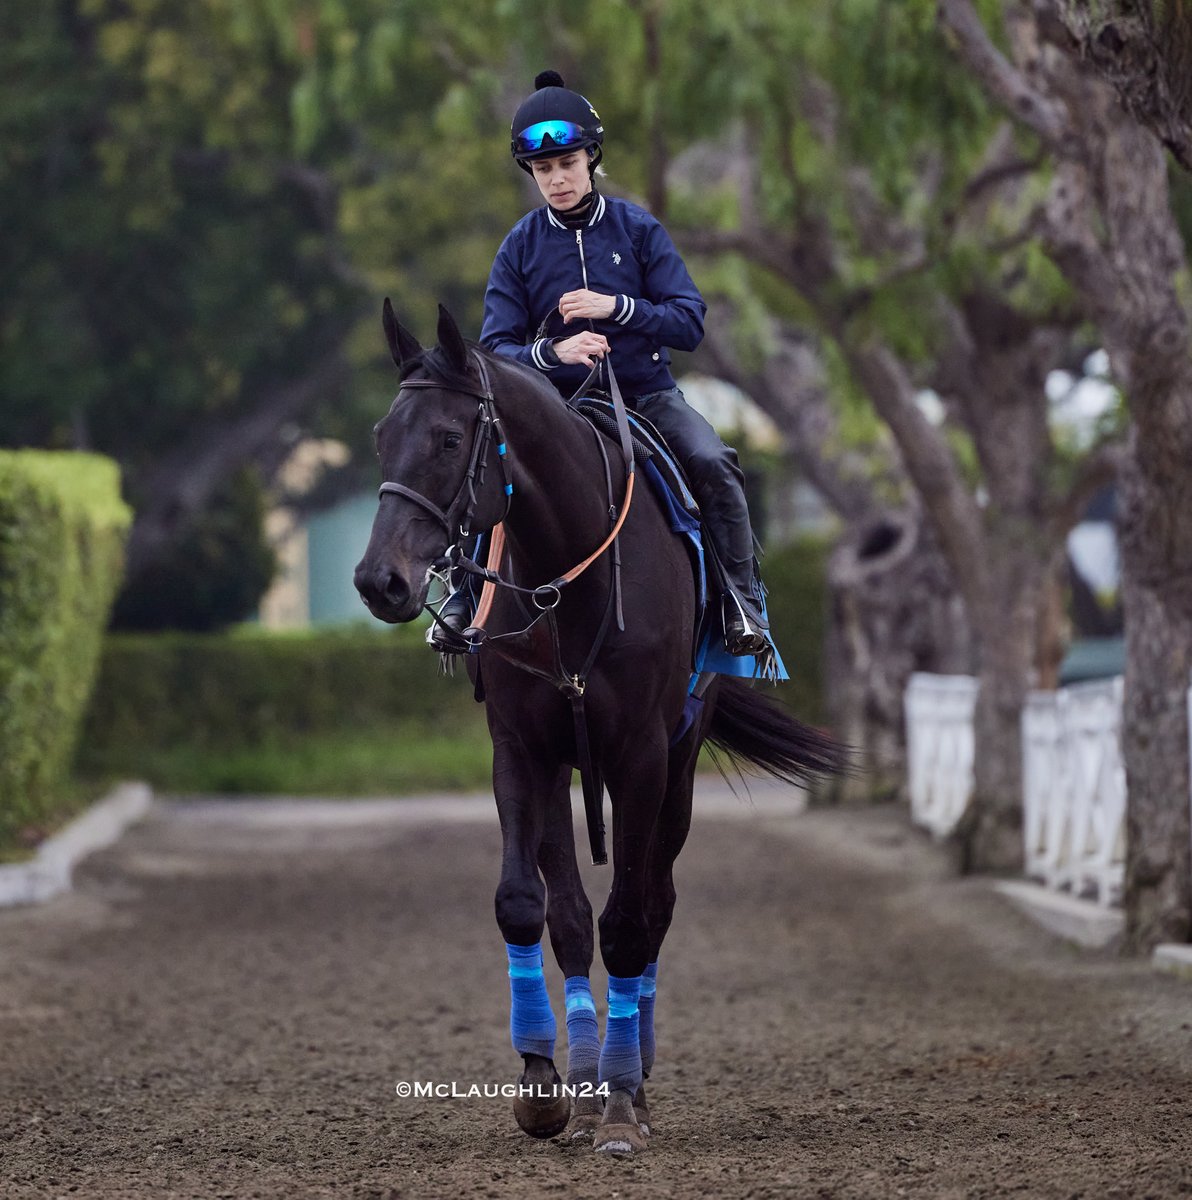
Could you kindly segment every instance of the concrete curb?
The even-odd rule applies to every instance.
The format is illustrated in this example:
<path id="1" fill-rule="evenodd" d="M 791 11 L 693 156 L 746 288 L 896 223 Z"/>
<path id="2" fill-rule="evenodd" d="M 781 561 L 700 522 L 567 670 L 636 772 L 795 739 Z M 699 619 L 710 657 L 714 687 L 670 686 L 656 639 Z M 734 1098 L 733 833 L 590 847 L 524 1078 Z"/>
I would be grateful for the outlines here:
<path id="1" fill-rule="evenodd" d="M 1192 980 L 1192 944 L 1172 944 L 1157 945 L 1152 953 L 1152 964 L 1156 969 L 1176 975 L 1186 980 Z"/>
<path id="2" fill-rule="evenodd" d="M 42 902 L 71 889 L 74 866 L 88 855 L 115 842 L 127 828 L 145 815 L 152 804 L 153 794 L 148 784 L 133 782 L 118 785 L 105 797 L 41 845 L 31 862 L 0 866 L 0 907 Z"/>
<path id="3" fill-rule="evenodd" d="M 1025 881 L 998 881 L 992 885 L 995 891 L 1005 897 L 1026 915 L 1051 933 L 1087 948 L 1099 949 L 1108 946 L 1121 936 L 1124 925 L 1123 913 L 1117 909 L 1107 909 L 1093 902 L 1050 890 L 1038 884 Z"/>

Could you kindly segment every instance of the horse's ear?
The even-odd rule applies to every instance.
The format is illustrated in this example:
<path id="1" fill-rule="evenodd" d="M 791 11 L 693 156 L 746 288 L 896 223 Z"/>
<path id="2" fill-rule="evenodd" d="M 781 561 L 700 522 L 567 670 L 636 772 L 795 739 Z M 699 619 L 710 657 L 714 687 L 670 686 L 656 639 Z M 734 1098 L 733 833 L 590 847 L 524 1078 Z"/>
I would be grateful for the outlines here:
<path id="1" fill-rule="evenodd" d="M 404 363 L 421 352 L 422 348 L 416 337 L 402 326 L 396 318 L 390 299 L 386 297 L 383 302 L 382 323 L 386 339 L 392 358 L 399 369 L 403 367 Z"/>
<path id="2" fill-rule="evenodd" d="M 461 372 L 465 372 L 468 364 L 468 350 L 465 342 L 454 319 L 448 310 L 440 303 L 437 334 L 440 347 L 444 350 L 451 365 Z"/>

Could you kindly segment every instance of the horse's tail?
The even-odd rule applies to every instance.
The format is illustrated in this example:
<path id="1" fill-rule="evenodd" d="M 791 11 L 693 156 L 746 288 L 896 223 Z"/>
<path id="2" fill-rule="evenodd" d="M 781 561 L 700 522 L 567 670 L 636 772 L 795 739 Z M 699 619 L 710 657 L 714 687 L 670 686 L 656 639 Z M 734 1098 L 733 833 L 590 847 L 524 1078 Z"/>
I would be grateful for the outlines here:
<path id="1" fill-rule="evenodd" d="M 747 764 L 776 778 L 802 786 L 810 784 L 825 776 L 846 774 L 852 769 L 849 748 L 828 735 L 799 721 L 782 705 L 740 680 L 724 676 L 719 680 L 712 720 L 705 739 L 713 748 L 724 752 L 737 768 Z"/>

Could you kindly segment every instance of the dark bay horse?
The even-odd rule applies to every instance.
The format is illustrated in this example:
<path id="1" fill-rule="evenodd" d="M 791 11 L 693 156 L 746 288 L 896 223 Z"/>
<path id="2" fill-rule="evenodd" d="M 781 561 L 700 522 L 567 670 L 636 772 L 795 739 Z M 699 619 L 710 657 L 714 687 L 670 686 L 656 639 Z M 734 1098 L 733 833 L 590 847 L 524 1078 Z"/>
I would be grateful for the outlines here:
<path id="1" fill-rule="evenodd" d="M 653 1011 L 658 958 L 676 903 L 671 870 L 690 829 L 695 762 L 705 739 L 750 765 L 795 782 L 843 769 L 843 749 L 740 681 L 715 677 L 691 726 L 679 737 L 691 680 L 695 603 L 688 553 L 645 488 L 629 509 L 619 533 L 623 622 L 613 619 L 614 553 L 609 550 L 558 592 L 539 587 L 558 580 L 607 540 L 614 510 L 623 504 L 626 480 L 618 475 L 615 443 L 602 453 L 599 434 L 537 373 L 467 344 L 447 311 L 440 307 L 437 348 L 425 349 L 397 322 L 387 299 L 382 323 L 403 383 L 375 433 L 384 482 L 369 544 L 355 574 L 355 585 L 374 616 L 389 622 L 410 622 L 423 611 L 432 577 L 465 517 L 473 533 L 503 522 L 507 552 L 504 575 L 536 595 L 499 587 L 484 625 L 491 639 L 466 660 L 474 681 L 480 671 L 493 747 L 493 782 L 504 847 L 495 910 L 509 959 L 513 1043 L 525 1062 L 514 1113 L 525 1132 L 541 1137 L 587 1133 L 599 1149 L 630 1153 L 647 1145 L 649 1118 L 643 1086 L 654 1058 Z M 592 909 L 580 883 L 569 791 L 580 741 L 568 690 L 596 645 L 600 648 L 581 682 L 591 760 L 609 790 L 612 807 L 613 882 L 598 923 L 602 958 L 609 975 L 607 1031 L 601 1044 L 588 978 L 594 950 Z M 569 1056 L 566 1088 L 554 1067 L 555 1021 L 545 986 L 540 945 L 545 928 L 565 979 Z M 498 416 L 498 437 L 483 425 Z"/>

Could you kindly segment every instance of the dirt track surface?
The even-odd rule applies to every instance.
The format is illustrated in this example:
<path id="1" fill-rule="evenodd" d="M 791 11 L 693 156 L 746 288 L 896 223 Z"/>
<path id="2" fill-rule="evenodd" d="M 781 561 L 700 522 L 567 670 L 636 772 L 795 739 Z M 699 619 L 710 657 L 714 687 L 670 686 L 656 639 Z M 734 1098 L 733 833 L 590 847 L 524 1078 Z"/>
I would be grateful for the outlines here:
<path id="1" fill-rule="evenodd" d="M 509 1083 L 520 1065 L 508 1043 L 505 959 L 491 910 L 500 836 L 485 803 L 434 809 L 345 807 L 343 821 L 327 821 L 325 808 L 168 806 L 80 870 L 77 893 L 36 909 L 0 911 L 0 1195 L 6 1197 L 632 1197 L 1174 1197 L 1192 1192 L 1192 987 L 1140 965 L 1069 949 L 1036 930 L 979 882 L 952 880 L 942 857 L 890 811 L 797 814 L 712 797 L 676 870 L 680 904 L 660 968 L 653 1148 L 632 1160 L 607 1159 L 582 1146 L 532 1141 L 515 1129 L 506 1099 L 397 1099 L 397 1081 Z M 599 909 L 608 877 L 589 867 L 589 893 Z M 548 956 L 548 979 L 561 1016 L 561 979 Z"/>

